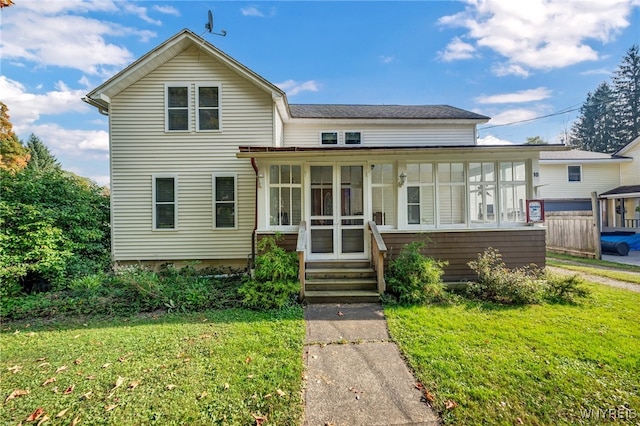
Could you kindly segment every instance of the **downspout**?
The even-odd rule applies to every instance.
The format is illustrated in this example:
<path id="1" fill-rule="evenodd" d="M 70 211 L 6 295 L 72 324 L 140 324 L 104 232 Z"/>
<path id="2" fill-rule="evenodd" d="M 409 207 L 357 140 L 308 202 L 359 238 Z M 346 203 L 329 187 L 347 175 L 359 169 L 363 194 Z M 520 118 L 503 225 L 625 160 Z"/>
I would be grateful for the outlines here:
<path id="1" fill-rule="evenodd" d="M 254 225 L 252 233 L 251 250 L 251 268 L 255 268 L 256 248 L 256 238 L 258 222 L 258 199 L 259 177 L 259 172 L 254 156 L 251 159 L 251 164 L 254 170 L 255 174 L 255 192 L 254 196 L 255 200 L 254 215 Z"/>

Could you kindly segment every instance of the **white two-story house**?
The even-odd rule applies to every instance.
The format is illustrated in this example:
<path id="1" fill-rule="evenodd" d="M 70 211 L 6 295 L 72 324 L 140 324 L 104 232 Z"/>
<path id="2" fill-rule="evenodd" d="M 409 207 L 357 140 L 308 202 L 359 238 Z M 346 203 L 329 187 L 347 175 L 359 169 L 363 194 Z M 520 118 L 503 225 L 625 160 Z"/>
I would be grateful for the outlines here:
<path id="1" fill-rule="evenodd" d="M 403 245 L 416 239 L 427 239 L 427 254 L 449 262 L 445 270 L 445 280 L 456 281 L 475 276 L 466 264 L 489 246 L 499 248 L 508 265 L 545 264 L 545 228 L 526 223 L 526 201 L 536 197 L 539 146 L 479 146 L 476 139 L 476 125 L 489 121 L 488 117 L 446 105 L 290 105 L 284 92 L 189 30 L 183 30 L 89 93 L 84 100 L 109 116 L 113 261 L 122 263 L 140 261 L 153 264 L 198 260 L 205 264 L 248 266 L 255 255 L 256 240 L 266 234 L 282 233 L 285 246 L 300 253 L 302 262 L 371 262 L 386 245 L 387 260 L 397 255 Z"/>

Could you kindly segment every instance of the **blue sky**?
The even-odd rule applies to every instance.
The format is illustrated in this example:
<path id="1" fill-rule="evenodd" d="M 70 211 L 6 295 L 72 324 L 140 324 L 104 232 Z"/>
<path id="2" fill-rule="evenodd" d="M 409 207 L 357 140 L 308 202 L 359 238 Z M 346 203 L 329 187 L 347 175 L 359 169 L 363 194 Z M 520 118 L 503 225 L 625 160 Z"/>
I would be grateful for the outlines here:
<path id="1" fill-rule="evenodd" d="M 640 42 L 640 0 L 608 0 L 574 1 L 567 0 L 423 1 L 400 2 L 368 1 L 337 2 L 315 1 L 130 1 L 108 0 L 14 0 L 15 5 L 0 11 L 0 101 L 7 104 L 15 132 L 25 141 L 32 132 L 47 144 L 65 168 L 104 184 L 108 184 L 108 119 L 80 100 L 86 93 L 183 28 L 187 27 L 288 93 L 289 103 L 411 104 L 447 104 L 487 115 L 493 119 L 479 130 L 481 144 L 523 143 L 528 136 L 538 136 L 557 144 L 579 114 L 575 111 L 521 124 L 508 124 L 579 107 L 600 82 L 608 81 L 629 47 Z M 213 10 L 215 31 L 227 30 L 226 38 L 204 33 L 208 10 Z"/>

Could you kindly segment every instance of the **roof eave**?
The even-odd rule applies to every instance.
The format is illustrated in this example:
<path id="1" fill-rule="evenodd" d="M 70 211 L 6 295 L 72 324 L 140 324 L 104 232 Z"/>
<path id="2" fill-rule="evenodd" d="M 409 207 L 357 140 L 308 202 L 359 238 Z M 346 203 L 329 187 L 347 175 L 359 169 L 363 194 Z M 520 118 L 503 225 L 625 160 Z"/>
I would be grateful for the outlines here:
<path id="1" fill-rule="evenodd" d="M 490 119 L 457 119 L 453 118 L 447 119 L 404 118 L 309 118 L 291 117 L 287 122 L 298 124 L 320 124 L 324 125 L 329 124 L 341 125 L 356 124 L 362 125 L 369 124 L 384 124 L 407 125 L 411 124 L 418 125 L 436 125 L 440 124 L 447 125 L 478 125 L 486 123 Z"/>

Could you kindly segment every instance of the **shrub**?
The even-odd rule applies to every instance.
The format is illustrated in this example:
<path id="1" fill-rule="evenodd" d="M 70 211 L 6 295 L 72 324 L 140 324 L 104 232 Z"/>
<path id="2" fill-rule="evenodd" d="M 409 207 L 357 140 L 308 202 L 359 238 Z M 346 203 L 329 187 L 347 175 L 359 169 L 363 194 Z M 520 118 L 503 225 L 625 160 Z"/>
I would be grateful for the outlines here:
<path id="1" fill-rule="evenodd" d="M 279 309 L 291 304 L 299 293 L 300 289 L 298 278 L 298 264 L 296 254 L 287 252 L 276 244 L 282 237 L 277 233 L 275 237 L 268 236 L 261 239 L 258 245 L 259 254 L 256 258 L 256 266 L 253 278 L 246 279 L 238 291 L 243 297 L 243 304 L 247 307 L 254 309 Z"/>
<path id="2" fill-rule="evenodd" d="M 503 261 L 499 250 L 490 247 L 478 255 L 478 259 L 467 264 L 478 274 L 478 281 L 469 284 L 467 288 L 467 295 L 477 299 L 509 305 L 521 305 L 541 303 L 545 298 L 546 285 L 543 279 L 543 271 L 533 264 L 520 268 L 509 269 Z"/>
<path id="3" fill-rule="evenodd" d="M 585 282 L 577 275 L 565 276 L 548 272 L 546 273 L 547 291 L 547 300 L 554 302 L 558 302 L 575 303 L 580 298 L 584 298 L 590 296 L 590 291 L 583 286 Z"/>
<path id="4" fill-rule="evenodd" d="M 469 267 L 477 273 L 478 277 L 476 282 L 469 283 L 466 291 L 468 296 L 476 299 L 504 304 L 512 304 L 516 305 L 527 304 L 535 304 L 543 302 L 546 294 L 546 284 L 543 279 L 543 271 L 532 264 L 526 267 L 509 269 L 503 261 L 499 250 L 489 247 L 474 261 L 468 262 Z"/>
<path id="5" fill-rule="evenodd" d="M 424 246 L 424 242 L 412 242 L 403 247 L 398 257 L 389 263 L 387 283 L 390 292 L 398 297 L 399 302 L 405 304 L 422 304 L 432 302 L 442 302 L 447 300 L 447 294 L 442 281 L 443 268 L 448 262 L 441 261 L 422 255 L 420 251 Z"/>

